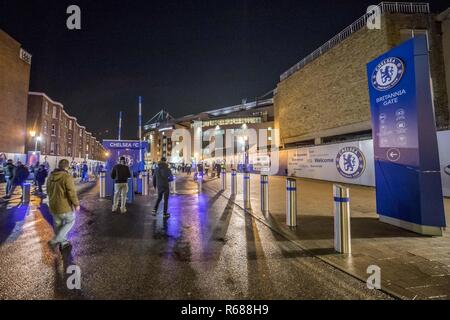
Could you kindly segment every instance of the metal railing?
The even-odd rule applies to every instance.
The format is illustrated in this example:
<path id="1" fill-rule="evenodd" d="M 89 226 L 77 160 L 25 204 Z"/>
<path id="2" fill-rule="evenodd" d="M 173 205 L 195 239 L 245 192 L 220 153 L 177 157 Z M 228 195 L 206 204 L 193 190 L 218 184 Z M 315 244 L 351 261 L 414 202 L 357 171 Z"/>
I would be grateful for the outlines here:
<path id="1" fill-rule="evenodd" d="M 282 81 L 286 79 L 309 63 L 313 61 L 340 43 L 354 33 L 365 27 L 369 18 L 374 14 L 372 13 L 366 13 L 352 24 L 307 56 L 280 76 L 280 80 Z M 383 2 L 378 5 L 381 14 L 388 13 L 420 14 L 426 14 L 430 13 L 429 4 L 427 3 L 417 3 L 395 2 Z"/>

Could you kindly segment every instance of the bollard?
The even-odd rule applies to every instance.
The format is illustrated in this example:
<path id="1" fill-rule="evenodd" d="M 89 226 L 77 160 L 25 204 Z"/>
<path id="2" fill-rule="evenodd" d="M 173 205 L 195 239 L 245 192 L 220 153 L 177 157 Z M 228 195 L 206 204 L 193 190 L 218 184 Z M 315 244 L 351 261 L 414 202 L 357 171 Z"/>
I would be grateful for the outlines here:
<path id="1" fill-rule="evenodd" d="M 149 195 L 148 175 L 148 174 L 145 170 L 144 172 L 141 173 L 142 192 L 142 195 L 145 196 Z"/>
<path id="2" fill-rule="evenodd" d="M 222 190 L 225 191 L 226 189 L 226 172 L 224 171 L 221 172 L 222 184 Z"/>
<path id="3" fill-rule="evenodd" d="M 267 214 L 269 212 L 269 208 L 268 189 L 268 175 L 261 175 L 260 177 L 260 181 L 261 197 L 260 195 L 261 201 L 261 211 L 263 214 Z"/>
<path id="4" fill-rule="evenodd" d="M 296 180 L 293 178 L 287 178 L 286 183 L 286 222 L 287 226 L 292 227 L 296 227 L 297 225 L 297 199 L 296 184 Z"/>
<path id="5" fill-rule="evenodd" d="M 197 177 L 198 189 L 198 190 L 199 195 L 202 191 L 203 176 L 202 175 L 198 175 Z"/>
<path id="6" fill-rule="evenodd" d="M 106 173 L 105 171 L 101 171 L 100 174 L 100 178 L 99 182 L 100 186 L 100 193 L 99 197 L 101 198 L 105 198 L 106 196 Z"/>
<path id="7" fill-rule="evenodd" d="M 243 195 L 244 205 L 244 209 L 249 209 L 251 208 L 250 193 L 250 173 L 246 172 L 243 175 Z"/>
<path id="8" fill-rule="evenodd" d="M 231 176 L 231 194 L 232 196 L 236 195 L 237 191 L 237 180 L 236 176 L 237 174 L 235 169 L 232 169 Z"/>
<path id="9" fill-rule="evenodd" d="M 171 183 L 171 192 L 172 194 L 176 194 L 176 178 L 177 177 L 173 176 L 173 181 Z"/>
<path id="10" fill-rule="evenodd" d="M 350 215 L 349 188 L 339 185 L 333 185 L 334 207 L 334 242 L 335 250 L 340 253 L 347 254 L 351 254 L 351 238 Z"/>
<path id="11" fill-rule="evenodd" d="M 29 203 L 30 201 L 31 187 L 31 183 L 24 183 L 22 187 L 22 202 L 25 203 Z"/>

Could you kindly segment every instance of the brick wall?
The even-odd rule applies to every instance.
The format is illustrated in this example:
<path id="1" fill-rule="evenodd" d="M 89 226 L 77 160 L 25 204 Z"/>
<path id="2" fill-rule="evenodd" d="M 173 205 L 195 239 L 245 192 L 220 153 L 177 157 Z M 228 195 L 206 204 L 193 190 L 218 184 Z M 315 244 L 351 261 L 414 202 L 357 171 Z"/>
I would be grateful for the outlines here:
<path id="1" fill-rule="evenodd" d="M 363 28 L 323 55 L 278 84 L 274 99 L 275 109 L 275 127 L 280 129 L 280 136 L 282 144 L 314 139 L 322 137 L 356 132 L 370 129 L 370 108 L 366 70 L 367 63 L 395 46 L 401 42 L 400 28 L 425 28 L 430 30 L 431 61 L 432 65 L 431 70 L 434 86 L 436 117 L 439 126 L 448 124 L 448 108 L 445 81 L 442 65 L 442 45 L 439 37 L 438 26 L 431 15 L 392 15 L 382 16 L 381 30 L 370 30 Z"/>
<path id="2" fill-rule="evenodd" d="M 0 152 L 15 153 L 25 153 L 25 148 L 27 105 L 30 71 L 31 65 L 20 59 L 20 44 L 0 29 L 0 120 L 0 127 L 2 131 L 0 135 Z"/>

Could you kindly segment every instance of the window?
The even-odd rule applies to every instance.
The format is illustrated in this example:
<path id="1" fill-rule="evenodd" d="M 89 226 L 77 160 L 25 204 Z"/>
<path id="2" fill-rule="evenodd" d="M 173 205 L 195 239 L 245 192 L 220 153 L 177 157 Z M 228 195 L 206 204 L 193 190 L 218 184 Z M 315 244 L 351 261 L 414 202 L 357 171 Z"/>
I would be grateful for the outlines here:
<path id="1" fill-rule="evenodd" d="M 412 38 L 416 36 L 423 35 L 425 35 L 427 40 L 427 43 L 428 51 L 430 51 L 429 41 L 428 30 L 424 29 L 401 29 L 400 32 L 400 36 L 401 42 L 403 42 Z"/>
<path id="2" fill-rule="evenodd" d="M 53 119 L 57 119 L 57 107 L 55 106 L 53 106 L 52 117 Z"/>
<path id="3" fill-rule="evenodd" d="M 47 116 L 49 113 L 49 109 L 48 102 L 46 101 L 44 101 L 44 111 Z"/>
<path id="4" fill-rule="evenodd" d="M 71 156 L 71 152 L 72 154 L 71 150 L 70 146 L 67 150 L 68 156 Z"/>
<path id="5" fill-rule="evenodd" d="M 81 129 L 80 128 L 79 135 L 81 138 L 83 135 L 83 133 Z"/>
<path id="6" fill-rule="evenodd" d="M 51 133 L 52 136 L 56 136 L 56 125 L 54 124 L 52 124 Z"/>
<path id="7" fill-rule="evenodd" d="M 43 133 L 47 135 L 48 133 L 48 121 L 46 120 L 44 120 L 43 127 Z"/>
<path id="8" fill-rule="evenodd" d="M 73 123 L 72 120 L 69 120 L 69 128 L 71 131 L 73 127 Z"/>
<path id="9" fill-rule="evenodd" d="M 50 154 L 52 154 L 52 156 L 55 152 L 55 144 L 56 143 L 52 142 L 50 144 Z"/>

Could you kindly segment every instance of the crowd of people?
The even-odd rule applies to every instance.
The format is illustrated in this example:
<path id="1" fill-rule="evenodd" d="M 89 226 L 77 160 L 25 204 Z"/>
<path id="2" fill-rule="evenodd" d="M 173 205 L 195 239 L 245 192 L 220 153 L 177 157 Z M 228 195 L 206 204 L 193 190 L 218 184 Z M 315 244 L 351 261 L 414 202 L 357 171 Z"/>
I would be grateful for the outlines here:
<path id="1" fill-rule="evenodd" d="M 63 250 L 72 245 L 66 237 L 75 223 L 75 214 L 80 211 L 80 205 L 75 186 L 75 178 L 80 178 L 81 183 L 89 181 L 89 169 L 87 163 L 78 164 L 64 159 L 60 160 L 56 169 L 49 173 L 50 167 L 46 160 L 42 164 L 38 163 L 28 167 L 21 162 L 9 159 L 0 163 L 6 185 L 6 192 L 5 199 L 9 199 L 19 186 L 23 188 L 24 184 L 28 179 L 34 181 L 36 193 L 43 196 L 43 188 L 45 184 L 48 198 L 48 205 L 53 218 L 54 236 L 48 243 L 53 250 L 58 247 Z M 153 163 L 151 167 L 151 175 L 152 183 L 157 195 L 152 211 L 153 216 L 157 215 L 159 206 L 163 200 L 163 217 L 166 219 L 170 217 L 168 210 L 170 193 L 170 183 L 175 179 L 173 172 L 185 173 L 190 176 L 194 170 L 194 179 L 203 175 L 219 176 L 224 167 L 223 163 L 206 163 L 201 162 L 195 165 L 189 164 L 182 164 L 176 165 L 168 163 L 166 158 L 162 158 L 158 163 Z M 126 207 L 128 192 L 128 181 L 133 175 L 126 161 L 126 157 L 121 157 L 118 164 L 113 167 L 110 174 L 114 182 L 114 193 L 112 211 L 116 212 L 120 209 L 121 214 L 127 212 Z M 104 170 L 102 165 L 98 165 L 93 173 L 97 175 Z"/>

